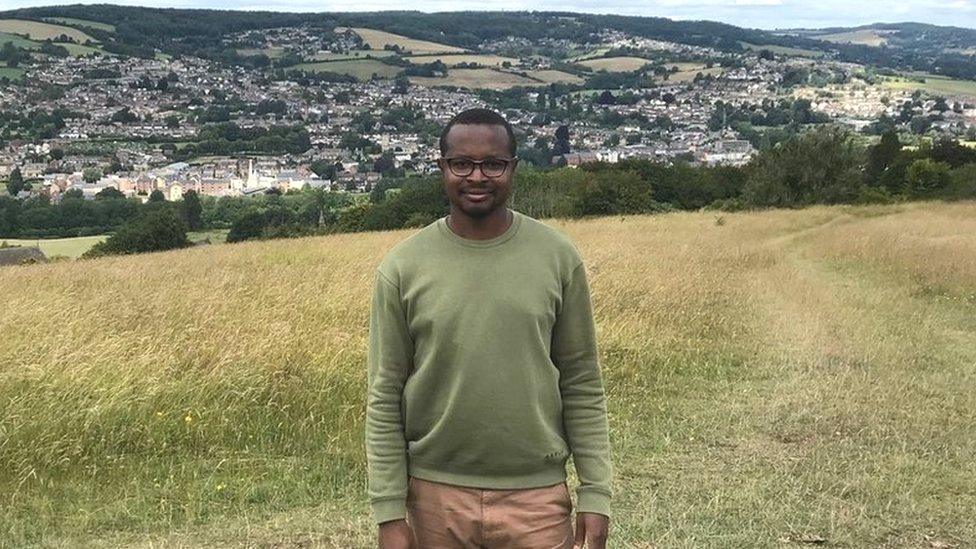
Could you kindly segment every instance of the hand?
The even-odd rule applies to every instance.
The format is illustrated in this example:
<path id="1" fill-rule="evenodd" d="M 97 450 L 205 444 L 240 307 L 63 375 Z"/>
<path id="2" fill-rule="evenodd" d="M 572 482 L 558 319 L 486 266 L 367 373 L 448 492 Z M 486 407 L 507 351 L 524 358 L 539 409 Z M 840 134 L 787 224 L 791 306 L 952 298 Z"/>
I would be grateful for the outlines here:
<path id="1" fill-rule="evenodd" d="M 412 530 L 405 519 L 400 519 L 381 523 L 379 527 L 379 549 L 411 549 L 414 547 Z"/>
<path id="2" fill-rule="evenodd" d="M 572 549 L 605 549 L 607 540 L 609 535 L 609 517 L 596 513 L 583 512 L 577 513 L 574 544 Z"/>

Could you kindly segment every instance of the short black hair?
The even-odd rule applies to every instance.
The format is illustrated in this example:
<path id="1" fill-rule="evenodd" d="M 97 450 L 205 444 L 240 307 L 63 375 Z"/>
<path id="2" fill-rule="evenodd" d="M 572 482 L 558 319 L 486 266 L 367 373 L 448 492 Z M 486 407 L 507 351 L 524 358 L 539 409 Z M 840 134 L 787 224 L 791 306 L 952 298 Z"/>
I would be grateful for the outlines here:
<path id="1" fill-rule="evenodd" d="M 457 124 L 469 124 L 498 125 L 504 127 L 509 139 L 509 151 L 512 157 L 516 156 L 517 146 L 513 128 L 509 122 L 500 114 L 493 110 L 485 108 L 473 108 L 461 112 L 455 115 L 447 124 L 441 133 L 439 141 L 440 152 L 442 156 L 446 154 L 448 149 L 447 138 L 448 133 L 453 126 Z"/>

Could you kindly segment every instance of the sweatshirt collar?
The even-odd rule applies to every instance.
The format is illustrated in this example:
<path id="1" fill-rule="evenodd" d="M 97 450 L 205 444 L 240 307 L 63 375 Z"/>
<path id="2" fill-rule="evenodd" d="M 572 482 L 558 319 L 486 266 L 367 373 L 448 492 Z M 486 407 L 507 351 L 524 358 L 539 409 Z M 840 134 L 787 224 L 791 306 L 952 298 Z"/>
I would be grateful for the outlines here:
<path id="1" fill-rule="evenodd" d="M 488 239 L 473 239 L 465 238 L 455 233 L 447 224 L 447 215 L 438 219 L 437 224 L 440 233 L 450 240 L 465 246 L 479 248 L 485 248 L 497 246 L 511 239 L 518 231 L 522 221 L 522 214 L 512 209 L 513 218 L 509 227 L 501 234 L 495 237 Z"/>

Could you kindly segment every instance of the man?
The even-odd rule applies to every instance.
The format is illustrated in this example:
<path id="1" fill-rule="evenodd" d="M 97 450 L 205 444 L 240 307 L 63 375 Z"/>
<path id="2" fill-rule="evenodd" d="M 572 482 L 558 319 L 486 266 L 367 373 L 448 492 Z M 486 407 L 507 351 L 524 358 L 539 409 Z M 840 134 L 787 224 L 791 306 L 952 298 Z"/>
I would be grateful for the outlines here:
<path id="1" fill-rule="evenodd" d="M 541 222 L 506 207 L 517 162 L 515 138 L 510 124 L 493 110 L 475 108 L 456 115 L 441 133 L 439 164 L 451 212 L 390 248 L 376 270 L 370 316 L 366 432 L 369 494 L 382 548 L 538 548 L 605 547 L 609 526 L 612 475 L 604 389 L 598 364 L 594 324 L 586 273 L 578 250 L 567 236 Z M 565 464 L 572 453 L 580 483 L 574 536 Z"/>

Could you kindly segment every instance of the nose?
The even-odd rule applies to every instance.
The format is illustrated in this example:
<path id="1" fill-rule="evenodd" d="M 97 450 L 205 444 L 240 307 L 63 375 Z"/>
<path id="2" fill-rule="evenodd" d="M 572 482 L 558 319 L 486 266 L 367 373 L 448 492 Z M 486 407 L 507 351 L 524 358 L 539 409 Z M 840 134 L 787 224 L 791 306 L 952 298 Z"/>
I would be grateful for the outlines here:
<path id="1" fill-rule="evenodd" d="M 471 174 L 466 177 L 467 181 L 478 182 L 488 179 L 484 174 L 482 170 L 482 164 L 477 164 Z"/>

